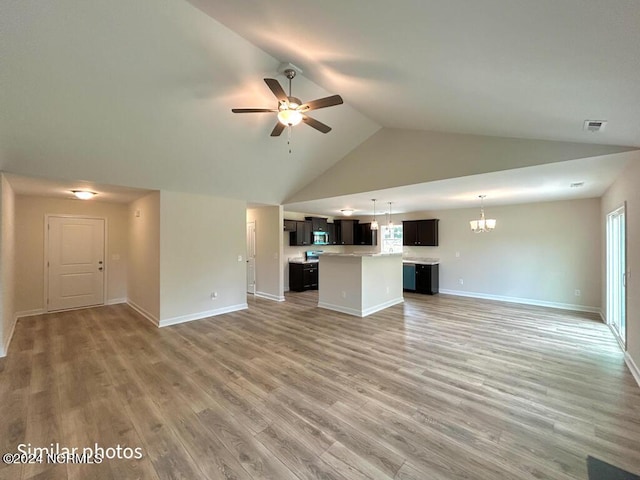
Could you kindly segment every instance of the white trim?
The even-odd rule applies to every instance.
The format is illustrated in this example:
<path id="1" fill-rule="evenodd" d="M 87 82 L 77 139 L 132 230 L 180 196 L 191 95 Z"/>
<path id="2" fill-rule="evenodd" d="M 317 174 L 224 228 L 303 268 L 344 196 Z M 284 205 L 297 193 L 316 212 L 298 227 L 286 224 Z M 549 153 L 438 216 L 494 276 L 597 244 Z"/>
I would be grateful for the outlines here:
<path id="1" fill-rule="evenodd" d="M 126 303 L 134 310 L 156 326 L 157 327 L 159 326 L 159 322 L 157 318 L 153 315 L 132 301 L 131 299 L 127 299 Z"/>
<path id="2" fill-rule="evenodd" d="M 33 316 L 42 315 L 47 313 L 44 309 L 40 308 L 41 309 L 36 309 L 24 311 L 20 311 L 15 314 L 17 318 L 20 318 Z"/>
<path id="3" fill-rule="evenodd" d="M 108 218 L 104 217 L 89 215 L 59 214 L 54 214 L 46 213 L 44 220 L 44 261 L 43 265 L 44 277 L 44 282 L 43 302 L 45 313 L 54 312 L 49 310 L 48 305 L 49 261 L 48 255 L 49 245 L 49 217 L 72 218 L 102 220 L 104 221 L 103 238 L 103 267 L 104 271 L 103 282 L 103 302 L 95 305 L 87 305 L 66 310 L 71 310 L 79 308 L 88 308 L 96 306 L 107 305 L 108 270 L 108 264 L 107 260 L 108 252 Z"/>
<path id="4" fill-rule="evenodd" d="M 533 299 L 495 295 L 482 293 L 461 291 L 454 290 L 440 289 L 440 293 L 458 296 L 475 298 L 493 300 L 514 303 L 547 307 L 556 308 L 566 310 L 594 313 L 600 313 L 600 309 L 597 307 L 546 301 Z"/>
<path id="5" fill-rule="evenodd" d="M 127 303 L 127 299 L 126 297 L 122 297 L 120 298 L 116 298 L 108 300 L 105 304 L 106 305 L 111 305 Z"/>
<path id="6" fill-rule="evenodd" d="M 404 297 L 399 297 L 377 305 L 369 308 L 362 311 L 362 317 L 364 317 L 382 310 L 387 308 L 404 302 Z"/>
<path id="7" fill-rule="evenodd" d="M 16 314 L 13 319 L 13 324 L 10 331 L 9 335 L 7 336 L 5 340 L 4 345 L 2 345 L 2 351 L 0 351 L 0 358 L 4 357 L 7 355 L 10 344 L 11 341 L 14 333 L 18 318 Z"/>
<path id="8" fill-rule="evenodd" d="M 624 357 L 625 361 L 631 373 L 639 386 L 640 386 L 640 370 L 637 366 L 632 358 L 629 354 L 630 353 L 626 352 Z"/>
<path id="9" fill-rule="evenodd" d="M 366 309 L 359 309 L 341 306 L 323 302 L 318 302 L 318 307 L 327 309 L 363 318 L 377 312 L 385 309 L 391 306 L 404 302 L 404 297 L 399 297 Z"/>
<path id="10" fill-rule="evenodd" d="M 254 294 L 254 296 L 262 298 L 279 302 L 281 302 L 285 301 L 285 297 L 283 296 L 279 296 L 263 292 L 258 292 L 257 290 Z"/>
<path id="11" fill-rule="evenodd" d="M 158 327 L 164 327 L 193 321 L 236 311 L 248 309 L 248 303 L 240 303 L 242 304 L 232 305 L 227 307 L 223 307 L 218 309 L 200 312 L 166 319 L 160 320 Z"/>

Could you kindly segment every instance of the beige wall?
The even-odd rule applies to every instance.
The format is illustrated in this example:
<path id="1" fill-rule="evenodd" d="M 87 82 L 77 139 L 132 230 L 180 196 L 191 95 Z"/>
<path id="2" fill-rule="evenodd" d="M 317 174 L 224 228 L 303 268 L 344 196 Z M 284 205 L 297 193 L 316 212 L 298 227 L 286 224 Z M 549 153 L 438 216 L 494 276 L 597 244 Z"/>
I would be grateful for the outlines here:
<path id="1" fill-rule="evenodd" d="M 497 220 L 497 228 L 491 233 L 472 233 L 468 221 L 479 217 L 480 208 L 414 213 L 402 216 L 394 215 L 394 221 L 416 219 L 439 218 L 439 247 L 404 247 L 404 256 L 440 258 L 440 290 L 455 293 L 524 301 L 592 311 L 600 311 L 601 266 L 600 261 L 600 199 L 586 199 L 505 206 L 485 208 L 486 216 Z M 575 295 L 576 288 L 582 292 L 580 296 Z"/>
<path id="2" fill-rule="evenodd" d="M 627 352 L 636 366 L 640 368 L 640 212 L 640 155 L 623 173 L 609 189 L 602 198 L 602 207 L 600 216 L 602 247 L 601 254 L 604 267 L 605 247 L 606 215 L 626 202 L 626 232 L 627 304 L 627 330 L 626 334 L 627 342 Z M 605 278 L 607 271 L 603 268 L 601 274 L 603 288 L 601 293 L 602 299 L 603 311 L 606 312 Z M 636 378 L 640 383 L 640 377 Z"/>
<path id="3" fill-rule="evenodd" d="M 148 318 L 157 324 L 160 318 L 160 192 L 154 192 L 131 203 L 128 208 L 129 235 L 128 242 L 129 252 L 127 292 L 128 302 Z"/>
<path id="4" fill-rule="evenodd" d="M 0 358 L 6 355 L 16 322 L 15 307 L 15 240 L 15 196 L 12 188 L 3 173 L 0 179 L 0 213 L 1 217 L 0 222 L 0 311 L 2 315 L 0 322 Z"/>
<path id="5" fill-rule="evenodd" d="M 247 222 L 255 221 L 256 227 L 256 295 L 280 301 L 284 300 L 284 276 L 281 268 L 283 249 L 283 212 L 281 206 L 266 206 L 247 210 Z"/>
<path id="6" fill-rule="evenodd" d="M 236 200 L 200 195 L 161 191 L 160 280 L 160 326 L 197 319 L 230 311 L 246 308 L 246 202 Z M 217 298 L 211 298 L 212 292 L 217 292 Z"/>
<path id="7" fill-rule="evenodd" d="M 44 220 L 46 214 L 78 215 L 99 217 L 107 219 L 106 257 L 105 262 L 107 274 L 107 292 L 106 303 L 125 302 L 127 294 L 127 255 L 128 251 L 127 238 L 128 233 L 127 208 L 124 204 L 45 197 L 17 195 L 16 200 L 16 308 L 18 315 L 33 313 L 44 310 Z"/>
<path id="8" fill-rule="evenodd" d="M 363 192 L 368 192 L 386 188 L 524 167 L 617 153 L 633 150 L 635 148 L 589 144 L 483 136 L 415 130 L 384 128 L 378 131 L 323 174 L 284 202 L 291 203 Z"/>

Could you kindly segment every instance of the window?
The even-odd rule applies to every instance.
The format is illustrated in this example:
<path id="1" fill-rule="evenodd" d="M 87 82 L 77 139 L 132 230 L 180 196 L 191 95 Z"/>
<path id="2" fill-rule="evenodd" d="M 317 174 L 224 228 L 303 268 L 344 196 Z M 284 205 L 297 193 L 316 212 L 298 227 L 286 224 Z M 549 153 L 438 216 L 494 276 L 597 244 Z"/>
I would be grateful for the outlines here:
<path id="1" fill-rule="evenodd" d="M 380 225 L 381 235 L 381 252 L 386 253 L 401 253 L 403 249 L 402 244 L 402 225 L 395 225 L 391 227 L 387 225 Z"/>

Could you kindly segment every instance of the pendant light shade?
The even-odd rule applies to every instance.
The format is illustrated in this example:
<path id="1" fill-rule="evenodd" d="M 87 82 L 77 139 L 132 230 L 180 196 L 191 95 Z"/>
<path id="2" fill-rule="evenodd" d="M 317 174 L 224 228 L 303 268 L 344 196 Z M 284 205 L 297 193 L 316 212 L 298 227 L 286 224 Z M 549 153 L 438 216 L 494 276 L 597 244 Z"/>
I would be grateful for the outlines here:
<path id="1" fill-rule="evenodd" d="M 476 233 L 480 233 L 492 231 L 496 226 L 496 219 L 486 219 L 485 217 L 483 205 L 483 200 L 487 195 L 478 195 L 481 200 L 481 214 L 480 219 L 476 220 L 471 220 L 470 225 L 472 232 Z"/>
<path id="2" fill-rule="evenodd" d="M 394 225 L 392 219 L 392 213 L 391 208 L 392 202 L 388 202 L 389 206 L 388 221 L 388 228 L 393 228 Z"/>
<path id="3" fill-rule="evenodd" d="M 371 224 L 371 229 L 372 231 L 376 231 L 379 229 L 379 225 L 376 219 L 376 210 L 375 205 L 376 199 L 372 199 L 373 205 L 373 218 Z"/>

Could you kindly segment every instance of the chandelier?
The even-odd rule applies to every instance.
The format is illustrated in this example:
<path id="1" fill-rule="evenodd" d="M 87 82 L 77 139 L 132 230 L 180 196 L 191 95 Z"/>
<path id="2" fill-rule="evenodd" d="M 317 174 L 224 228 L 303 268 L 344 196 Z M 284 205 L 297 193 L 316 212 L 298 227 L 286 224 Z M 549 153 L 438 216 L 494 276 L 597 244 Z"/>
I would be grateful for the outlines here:
<path id="1" fill-rule="evenodd" d="M 496 219 L 485 219 L 483 204 L 483 200 L 487 195 L 479 195 L 481 202 L 481 215 L 479 220 L 470 220 L 470 226 L 473 233 L 479 233 L 488 232 L 495 229 L 496 223 Z"/>

